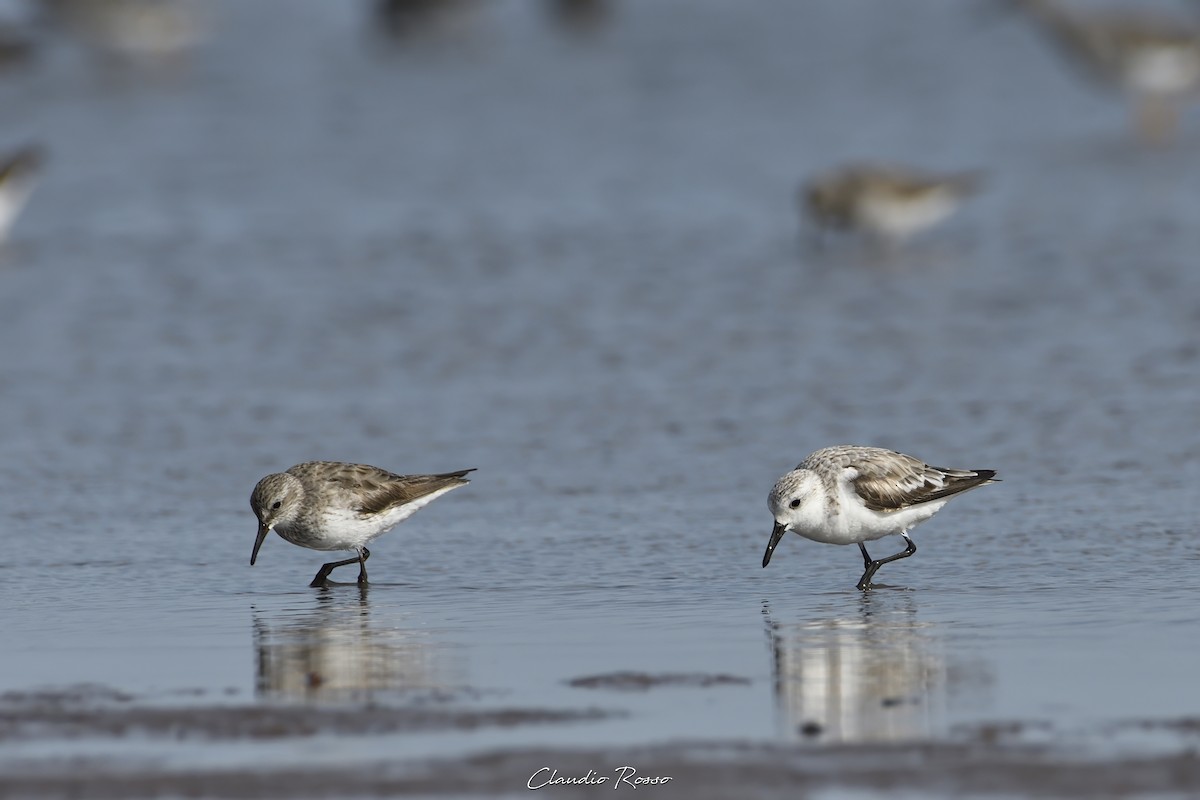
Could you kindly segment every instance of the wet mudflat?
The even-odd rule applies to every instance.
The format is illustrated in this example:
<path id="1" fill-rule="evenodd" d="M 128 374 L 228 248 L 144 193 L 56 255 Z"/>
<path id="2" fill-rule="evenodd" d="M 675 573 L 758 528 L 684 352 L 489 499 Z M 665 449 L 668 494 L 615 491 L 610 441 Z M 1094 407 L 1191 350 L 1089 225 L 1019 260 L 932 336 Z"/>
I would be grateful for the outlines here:
<path id="1" fill-rule="evenodd" d="M 673 781 L 637 789 L 661 797 L 1186 796 L 1197 786 L 1200 540 L 1195 518 L 1200 424 L 1200 119 L 1190 113 L 1175 145 L 1149 150 L 1131 139 L 1121 104 L 1076 82 L 1022 25 L 930 0 L 890 20 L 872 2 L 760 3 L 751 14 L 712 1 L 624 3 L 590 39 L 549 27 L 534 5 L 494 3 L 462 34 L 394 48 L 367 35 L 360 8 L 264 2 L 226 7 L 213 38 L 181 68 L 154 75 L 98 68 L 66 43 L 0 81 L 5 142 L 42 139 L 52 155 L 44 181 L 0 259 L 0 421 L 5 438 L 0 508 L 10 552 L 3 574 L 5 650 L 0 660 L 0 791 L 15 796 L 524 796 L 538 769 L 610 781 L 537 790 L 575 797 L 612 789 L 620 766 Z M 998 469 L 1003 482 L 960 498 L 915 532 L 918 554 L 879 571 L 880 590 L 857 593 L 858 551 L 785 538 L 764 571 L 770 484 L 814 448 L 844 441 L 893 447 L 943 465 Z M 259 476 L 311 458 L 361 461 L 408 473 L 479 467 L 470 486 L 441 499 L 372 546 L 371 586 L 305 587 L 323 557 L 271 537 L 251 569 L 254 520 L 246 499 Z M 865 157 L 988 171 L 988 189 L 945 227 L 890 255 L 847 240 L 816 249 L 799 234 L 793 199 L 799 178 L 844 159 Z"/>

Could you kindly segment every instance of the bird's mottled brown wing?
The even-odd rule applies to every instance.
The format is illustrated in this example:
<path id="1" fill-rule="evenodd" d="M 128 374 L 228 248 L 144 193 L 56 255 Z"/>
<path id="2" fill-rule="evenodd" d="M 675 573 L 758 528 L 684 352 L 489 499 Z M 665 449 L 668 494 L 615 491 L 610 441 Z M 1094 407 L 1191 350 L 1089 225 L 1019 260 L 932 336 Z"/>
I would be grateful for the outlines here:
<path id="1" fill-rule="evenodd" d="M 856 465 L 860 475 L 851 482 L 867 507 L 877 511 L 891 511 L 948 497 L 987 482 L 993 478 L 996 472 L 989 470 L 974 471 L 945 469 L 927 465 L 912 457 L 896 454 L 896 458 L 879 461 L 869 461 Z"/>
<path id="2" fill-rule="evenodd" d="M 391 476 L 391 479 L 372 486 L 365 494 L 360 510 L 364 514 L 375 514 L 395 506 L 404 505 L 443 489 L 462 485 L 469 482 L 464 476 L 473 470 L 469 469 L 456 472 L 432 475 Z"/>
<path id="3" fill-rule="evenodd" d="M 370 465 L 325 462 L 307 462 L 288 470 L 298 477 L 336 487 L 341 490 L 347 506 L 367 515 L 379 513 L 393 507 L 409 503 L 445 488 L 459 486 L 469 482 L 465 477 L 472 469 L 433 475 L 398 475 Z"/>
<path id="4" fill-rule="evenodd" d="M 812 461 L 818 461 L 841 468 L 851 468 L 857 473 L 850 481 L 856 492 L 869 509 L 887 512 L 944 498 L 986 483 L 994 479 L 994 470 L 960 470 L 934 467 L 905 454 L 878 448 L 844 446 L 825 449 L 814 454 L 799 466 L 804 467 Z"/>
<path id="5" fill-rule="evenodd" d="M 983 173 L 979 171 L 962 172 L 941 174 L 924 174 L 893 168 L 886 170 L 880 170 L 868 180 L 864 178 L 865 185 L 873 190 L 877 195 L 892 196 L 903 199 L 912 199 L 944 193 L 954 196 L 962 196 L 972 194 L 978 190 L 983 181 Z"/>

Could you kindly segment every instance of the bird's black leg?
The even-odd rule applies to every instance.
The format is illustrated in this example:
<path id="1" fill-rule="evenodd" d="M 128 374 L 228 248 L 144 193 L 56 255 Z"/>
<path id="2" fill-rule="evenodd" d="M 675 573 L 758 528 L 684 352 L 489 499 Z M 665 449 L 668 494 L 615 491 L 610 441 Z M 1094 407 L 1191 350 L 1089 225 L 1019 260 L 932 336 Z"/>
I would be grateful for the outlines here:
<path id="1" fill-rule="evenodd" d="M 863 575 L 856 586 L 857 589 L 861 591 L 871 588 L 870 580 L 873 576 L 879 567 L 879 562 L 871 562 L 866 565 Z"/>
<path id="2" fill-rule="evenodd" d="M 327 563 L 322 566 L 310 584 L 310 587 L 315 588 L 325 586 L 327 578 L 333 569 L 338 567 L 360 562 L 360 557 L 357 556 L 352 558 L 340 561 Z M 365 577 L 365 573 L 360 577 L 360 581 Z"/>
<path id="3" fill-rule="evenodd" d="M 900 553 L 878 560 L 870 560 L 864 546 L 860 542 L 860 548 L 864 556 L 865 564 L 865 572 L 856 587 L 859 591 L 871 588 L 870 580 L 878 569 L 884 564 L 913 555 L 916 551 L 916 544 L 905 534 L 901 534 L 907 543 L 906 549 Z"/>
<path id="4" fill-rule="evenodd" d="M 880 565 L 904 558 L 908 557 L 914 554 L 917 549 L 915 543 L 905 534 L 901 534 L 908 545 L 905 550 L 892 556 L 880 560 L 876 563 Z"/>
<path id="5" fill-rule="evenodd" d="M 367 573 L 365 565 L 366 561 L 370 556 L 370 551 L 365 547 L 361 549 L 359 558 L 360 572 L 358 579 L 358 584 L 365 584 L 368 582 L 367 577 Z"/>
<path id="6" fill-rule="evenodd" d="M 861 591 L 869 587 L 870 579 L 878 568 L 878 564 L 872 560 L 867 551 L 864 544 L 860 542 L 859 545 L 864 561 L 864 573 L 857 585 L 856 588 Z"/>

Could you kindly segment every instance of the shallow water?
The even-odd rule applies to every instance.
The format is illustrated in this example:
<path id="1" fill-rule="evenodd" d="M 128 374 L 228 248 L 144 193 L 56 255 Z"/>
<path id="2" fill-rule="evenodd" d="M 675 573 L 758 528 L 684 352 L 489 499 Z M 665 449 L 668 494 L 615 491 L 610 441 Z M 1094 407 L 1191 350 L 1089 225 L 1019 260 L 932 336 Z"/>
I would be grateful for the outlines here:
<path id="1" fill-rule="evenodd" d="M 943 741 L 1011 720 L 1051 724 L 1051 739 L 1093 752 L 1190 747 L 1176 735 L 1137 744 L 1096 734 L 1112 724 L 1200 717 L 1194 682 L 1200 640 L 1195 598 L 1200 339 L 1200 120 L 1191 112 L 1174 147 L 1148 151 L 1132 140 L 1123 106 L 1077 82 L 1023 25 L 938 0 L 910 4 L 892 19 L 867 0 L 758 4 L 753 15 L 690 0 L 623 3 L 592 39 L 549 29 L 533 5 L 496 2 L 466 31 L 396 49 L 368 36 L 358 7 L 311 2 L 300 15 L 263 0 L 223 8 L 216 37 L 181 68 L 163 72 L 98 66 L 85 51 L 54 41 L 30 68 L 0 77 L 4 141 L 45 140 L 51 166 L 0 260 L 0 428 L 6 432 L 0 503 L 8 539 L 1 691 L 96 684 L 131 693 L 142 706 L 235 707 L 269 705 L 605 712 L 574 723 L 486 724 L 294 738 L 17 737 L 0 762 L 38 772 L 59 758 L 113 755 L 165 769 L 239 769 L 463 757 L 504 749 L 646 745 L 688 740 L 851 745 Z M 786 537 L 766 571 L 758 566 L 770 531 L 764 498 L 774 479 L 813 449 L 842 441 L 893 447 L 948 466 L 998 469 L 1004 482 L 958 499 L 915 533 L 919 553 L 878 573 L 886 589 L 858 593 L 859 553 Z M 370 588 L 306 589 L 322 558 L 271 537 L 252 570 L 249 491 L 261 475 L 310 458 L 359 461 L 413 473 L 479 467 L 471 485 L 438 501 L 372 547 Z M 850 240 L 815 249 L 798 231 L 792 197 L 801 176 L 859 157 L 989 171 L 988 190 L 946 226 L 890 256 Z M 627 691 L 567 686 L 575 678 L 624 672 L 728 676 L 745 681 Z"/>

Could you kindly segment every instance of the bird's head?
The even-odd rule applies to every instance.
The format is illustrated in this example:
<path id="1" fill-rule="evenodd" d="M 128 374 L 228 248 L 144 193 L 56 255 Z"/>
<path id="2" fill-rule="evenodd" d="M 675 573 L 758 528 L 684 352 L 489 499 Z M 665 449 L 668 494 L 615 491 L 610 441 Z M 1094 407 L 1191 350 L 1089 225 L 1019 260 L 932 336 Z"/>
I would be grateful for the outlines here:
<path id="1" fill-rule="evenodd" d="M 303 484 L 294 476 L 287 473 L 277 473 L 266 476 L 257 483 L 250 498 L 250 504 L 258 520 L 258 531 L 251 559 L 251 566 L 255 563 L 260 548 L 268 533 L 279 525 L 286 525 L 296 518 L 301 508 L 304 492 Z"/>
<path id="2" fill-rule="evenodd" d="M 810 470 L 796 469 L 781 477 L 774 486 L 768 498 L 768 506 L 774 518 L 774 526 L 769 543 L 763 558 L 763 567 L 767 566 L 775 548 L 786 532 L 810 526 L 810 517 L 823 514 L 823 510 L 820 506 L 820 479 Z"/>

